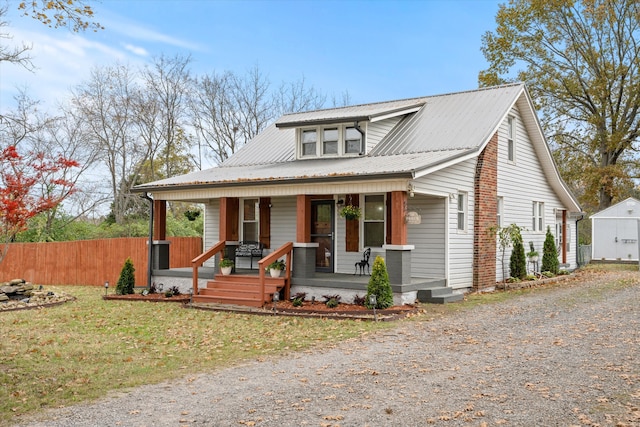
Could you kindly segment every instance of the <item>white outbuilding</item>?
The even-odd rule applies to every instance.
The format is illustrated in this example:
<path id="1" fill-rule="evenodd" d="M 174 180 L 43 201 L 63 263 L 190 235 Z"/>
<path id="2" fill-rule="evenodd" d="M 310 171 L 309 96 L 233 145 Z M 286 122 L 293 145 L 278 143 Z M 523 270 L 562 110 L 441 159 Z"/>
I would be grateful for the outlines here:
<path id="1" fill-rule="evenodd" d="M 640 201 L 634 198 L 629 198 L 591 216 L 592 226 L 592 260 L 622 260 L 639 261 L 638 233 L 639 229 L 638 224 L 640 220 Z"/>

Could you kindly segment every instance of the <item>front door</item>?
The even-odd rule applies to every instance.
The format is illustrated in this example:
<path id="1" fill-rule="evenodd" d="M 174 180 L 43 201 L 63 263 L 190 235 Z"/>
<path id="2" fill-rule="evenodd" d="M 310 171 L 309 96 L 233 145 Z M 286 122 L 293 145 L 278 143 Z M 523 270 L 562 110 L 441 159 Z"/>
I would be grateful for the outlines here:
<path id="1" fill-rule="evenodd" d="M 334 218 L 335 202 L 332 200 L 319 200 L 311 202 L 311 242 L 319 244 L 316 254 L 316 271 L 323 272 L 333 272 L 334 258 Z"/>

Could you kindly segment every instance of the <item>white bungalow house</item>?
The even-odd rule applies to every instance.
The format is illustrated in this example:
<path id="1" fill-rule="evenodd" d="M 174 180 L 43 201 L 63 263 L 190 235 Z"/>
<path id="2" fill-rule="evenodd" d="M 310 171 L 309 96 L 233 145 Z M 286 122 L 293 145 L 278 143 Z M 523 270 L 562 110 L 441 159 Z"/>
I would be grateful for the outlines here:
<path id="1" fill-rule="evenodd" d="M 371 248 L 371 265 L 376 255 L 384 257 L 397 304 L 433 297 L 433 302 L 447 301 L 442 292 L 455 295 L 471 290 L 490 290 L 503 278 L 495 236 L 496 227 L 515 223 L 525 228 L 523 235 L 526 248 L 531 241 L 540 253 L 548 225 L 554 231 L 560 248 L 559 259 L 566 269 L 576 268 L 576 221 L 581 209 L 557 171 L 525 85 L 513 84 L 484 89 L 284 115 L 218 167 L 137 186 L 135 190 L 152 195 L 156 212 L 154 237 L 161 245 L 164 238 L 164 214 L 166 201 L 185 201 L 203 203 L 205 212 L 204 255 L 194 262 L 194 299 L 243 302 L 240 293 L 245 288 L 222 285 L 223 278 L 215 272 L 205 280 L 206 269 L 196 269 L 203 264 L 217 270 L 214 254 L 233 258 L 240 241 L 260 241 L 265 248 L 261 261 L 236 257 L 236 282 L 257 282 L 256 306 L 270 301 L 274 292 L 284 289 L 284 298 L 291 292 L 306 292 L 308 297 L 326 294 L 365 295 L 368 276 L 361 276 L 358 264 L 365 250 Z M 287 257 L 287 274 L 277 282 L 264 277 L 263 268 L 275 259 Z M 357 206 L 362 211 L 359 219 L 343 219 L 338 213 L 346 205 Z M 175 269 L 155 264 L 153 278 L 167 280 Z M 260 267 L 252 279 L 238 273 L 249 266 Z"/>

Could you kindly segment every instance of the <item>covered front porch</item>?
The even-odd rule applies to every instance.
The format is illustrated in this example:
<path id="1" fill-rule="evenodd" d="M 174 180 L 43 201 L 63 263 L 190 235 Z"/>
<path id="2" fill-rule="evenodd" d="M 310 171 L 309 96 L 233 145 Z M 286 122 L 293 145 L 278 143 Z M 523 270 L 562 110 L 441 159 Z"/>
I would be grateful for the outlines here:
<path id="1" fill-rule="evenodd" d="M 286 191 L 265 186 L 235 189 L 234 196 L 221 196 L 204 199 L 193 198 L 188 201 L 205 203 L 204 249 L 207 254 L 214 245 L 224 245 L 200 260 L 197 268 L 153 268 L 152 276 L 155 282 L 172 283 L 180 281 L 185 290 L 192 289 L 196 298 L 203 296 L 222 282 L 241 280 L 259 287 L 257 304 L 268 304 L 276 291 L 282 299 L 302 291 L 310 298 L 321 299 L 323 295 L 340 294 L 343 302 L 351 302 L 356 295 L 362 297 L 366 294 L 369 275 L 360 275 L 356 264 L 362 260 L 364 250 L 372 249 L 369 269 L 378 255 L 385 260 L 396 305 L 409 304 L 419 301 L 443 302 L 460 296 L 447 287 L 446 251 L 447 197 L 415 194 L 405 179 L 378 182 L 348 183 L 332 186 L 328 195 L 326 186 L 291 187 Z M 223 278 L 218 269 L 219 259 L 233 257 L 233 248 L 248 240 L 258 241 L 264 249 L 263 257 L 257 262 L 248 258 L 235 258 L 235 278 Z M 260 275 L 266 264 L 286 256 L 287 272 L 283 284 L 270 289 Z M 156 193 L 165 200 L 154 200 L 154 239 L 160 242 L 164 240 L 166 206 L 167 200 L 180 200 L 170 193 Z M 429 224 L 411 225 L 412 237 L 408 240 L 408 212 L 418 209 L 428 218 Z M 359 219 L 341 218 L 338 213 L 345 204 L 363 209 L 363 217 Z M 229 293 L 240 286 L 228 284 L 224 292 Z M 291 244 L 291 249 L 281 250 L 286 244 Z M 302 190 L 311 194 L 294 194 Z M 352 192 L 357 188 L 368 192 Z"/>

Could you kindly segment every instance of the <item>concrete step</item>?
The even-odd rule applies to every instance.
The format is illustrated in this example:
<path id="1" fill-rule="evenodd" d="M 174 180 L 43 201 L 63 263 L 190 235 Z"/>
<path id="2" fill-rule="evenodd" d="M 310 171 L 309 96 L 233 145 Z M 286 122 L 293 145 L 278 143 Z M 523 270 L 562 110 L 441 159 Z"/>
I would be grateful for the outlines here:
<path id="1" fill-rule="evenodd" d="M 418 301 L 428 303 L 442 304 L 452 302 L 460 301 L 464 298 L 463 294 L 454 293 L 452 289 L 448 287 L 435 287 L 431 288 L 418 290 L 417 297 Z"/>
<path id="2" fill-rule="evenodd" d="M 256 307 L 261 307 L 266 303 L 257 296 L 255 298 L 235 296 L 213 295 L 194 295 L 192 298 L 194 303 L 212 303 L 223 304 L 238 305 Z"/>

